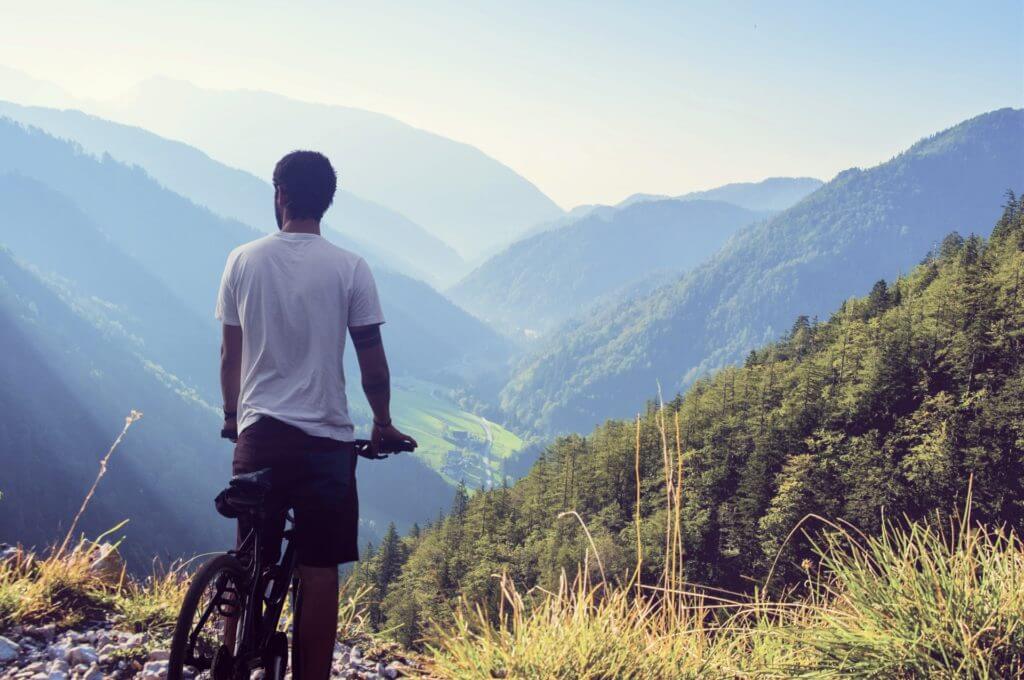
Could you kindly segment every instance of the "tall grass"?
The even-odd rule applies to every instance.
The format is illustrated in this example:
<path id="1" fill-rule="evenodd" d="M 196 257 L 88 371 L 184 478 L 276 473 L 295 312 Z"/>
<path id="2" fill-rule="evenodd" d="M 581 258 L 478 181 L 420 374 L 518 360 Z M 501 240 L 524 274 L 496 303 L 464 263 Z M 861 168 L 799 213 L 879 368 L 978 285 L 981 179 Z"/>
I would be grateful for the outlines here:
<path id="1" fill-rule="evenodd" d="M 135 632 L 169 633 L 173 627 L 190 580 L 192 561 L 172 563 L 168 569 L 156 564 L 149 576 L 139 579 L 128 574 L 123 566 L 119 572 L 99 567 L 97 561 L 105 554 L 101 548 L 105 538 L 122 528 L 124 521 L 94 540 L 82 536 L 73 541 L 80 520 L 87 510 L 115 452 L 123 441 L 131 426 L 143 416 L 133 409 L 125 419 L 122 429 L 100 461 L 98 473 L 75 515 L 63 540 L 41 555 L 20 548 L 12 555 L 0 561 L 0 631 L 16 624 L 56 623 L 60 626 L 72 626 L 87 618 L 112 616 L 118 626 Z M 351 579 L 342 584 L 339 600 L 339 639 L 348 639 L 366 634 L 367 588 L 354 587 Z M 285 623 L 289 623 L 290 611 L 285 610 Z"/>
<path id="2" fill-rule="evenodd" d="M 426 642 L 435 675 L 446 678 L 651 678 L 1009 678 L 1024 677 L 1024 548 L 1018 535 L 1004 529 L 973 526 L 968 510 L 947 529 L 936 523 L 889 523 L 878 537 L 865 537 L 851 527 L 826 523 L 828 530 L 815 536 L 816 565 L 807 564 L 807 583 L 802 596 L 770 600 L 759 592 L 749 597 L 697 588 L 684 580 L 685 555 L 681 542 L 682 454 L 677 441 L 673 447 L 663 410 L 660 422 L 666 490 L 665 566 L 658 585 L 643 584 L 638 580 L 644 554 L 638 541 L 634 578 L 619 586 L 602 576 L 591 584 L 585 565 L 571 582 L 564 573 L 557 591 L 530 590 L 522 594 L 506 576 L 500 575 L 502 601 L 497 623 L 479 606 L 464 601 L 451 625 L 434 625 Z M 584 562 L 600 559 L 592 542 Z M 636 469 L 639 482 L 639 443 Z"/>
<path id="3" fill-rule="evenodd" d="M 54 621 L 63 625 L 72 625 L 91 612 L 102 608 L 108 603 L 107 587 L 102 578 L 92 567 L 95 554 L 93 544 L 84 541 L 58 554 L 56 550 L 43 559 L 21 549 L 12 556 L 0 561 L 0 630 L 14 624 L 29 624 Z"/>

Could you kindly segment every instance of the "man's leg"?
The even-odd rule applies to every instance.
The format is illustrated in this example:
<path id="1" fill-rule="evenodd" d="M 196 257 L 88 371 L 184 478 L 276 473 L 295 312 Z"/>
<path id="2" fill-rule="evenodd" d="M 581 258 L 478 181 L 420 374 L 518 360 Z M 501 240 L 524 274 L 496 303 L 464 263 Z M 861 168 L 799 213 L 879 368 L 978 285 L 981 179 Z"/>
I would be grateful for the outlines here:
<path id="1" fill-rule="evenodd" d="M 313 567 L 300 565 L 301 610 L 299 614 L 298 629 L 301 680 L 326 680 L 330 675 L 337 632 L 339 583 L 337 567 Z"/>

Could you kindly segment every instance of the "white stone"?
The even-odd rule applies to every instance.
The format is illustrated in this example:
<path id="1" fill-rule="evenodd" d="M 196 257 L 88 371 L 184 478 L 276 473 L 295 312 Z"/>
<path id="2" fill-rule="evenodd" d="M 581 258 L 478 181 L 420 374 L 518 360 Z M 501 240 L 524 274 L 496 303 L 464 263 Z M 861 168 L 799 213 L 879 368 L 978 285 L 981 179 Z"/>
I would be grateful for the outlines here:
<path id="1" fill-rule="evenodd" d="M 7 662 L 12 661 L 19 656 L 21 649 L 19 645 L 6 637 L 0 636 L 0 662 Z"/>
<path id="2" fill-rule="evenodd" d="M 166 677 L 168 669 L 168 661 L 164 660 L 158 661 L 150 661 L 145 664 L 142 671 L 143 676 Z"/>
<path id="3" fill-rule="evenodd" d="M 96 663 L 99 657 L 98 653 L 92 646 L 86 645 L 80 645 L 69 649 L 67 659 L 69 663 L 76 666 L 81 665 L 89 666 Z"/>
<path id="4" fill-rule="evenodd" d="M 154 650 L 149 653 L 148 658 L 147 656 L 148 661 L 165 661 L 169 660 L 169 650 Z"/>

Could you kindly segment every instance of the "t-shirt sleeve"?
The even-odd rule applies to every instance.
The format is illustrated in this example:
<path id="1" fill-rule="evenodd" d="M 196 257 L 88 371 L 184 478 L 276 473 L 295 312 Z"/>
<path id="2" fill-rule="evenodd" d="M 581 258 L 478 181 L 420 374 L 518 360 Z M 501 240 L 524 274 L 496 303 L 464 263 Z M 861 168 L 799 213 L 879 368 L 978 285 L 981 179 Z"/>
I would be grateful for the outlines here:
<path id="1" fill-rule="evenodd" d="M 364 260 L 360 259 L 354 269 L 352 288 L 350 292 L 347 324 L 349 328 L 385 323 L 374 278 L 368 266 Z"/>
<path id="2" fill-rule="evenodd" d="M 215 318 L 227 325 L 241 326 L 238 312 L 236 295 L 234 283 L 234 268 L 236 260 L 233 252 L 228 258 L 223 274 L 217 298 L 215 313 Z"/>

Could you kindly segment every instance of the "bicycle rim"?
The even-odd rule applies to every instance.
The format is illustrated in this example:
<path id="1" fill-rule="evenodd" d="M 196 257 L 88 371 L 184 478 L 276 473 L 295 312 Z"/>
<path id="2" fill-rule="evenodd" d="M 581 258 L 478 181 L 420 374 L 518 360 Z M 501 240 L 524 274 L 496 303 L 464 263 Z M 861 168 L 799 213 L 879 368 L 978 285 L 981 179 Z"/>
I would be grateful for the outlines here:
<path id="1" fill-rule="evenodd" d="M 224 673 L 212 674 L 215 656 L 222 643 L 226 620 L 225 616 L 234 612 L 240 613 L 245 605 L 245 591 L 239 584 L 244 583 L 246 576 L 239 561 L 233 555 L 223 554 L 208 561 L 196 574 L 185 596 L 175 629 L 171 647 L 168 668 L 168 680 L 178 680 L 184 676 L 205 678 Z"/>

